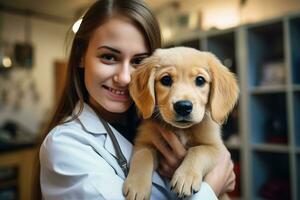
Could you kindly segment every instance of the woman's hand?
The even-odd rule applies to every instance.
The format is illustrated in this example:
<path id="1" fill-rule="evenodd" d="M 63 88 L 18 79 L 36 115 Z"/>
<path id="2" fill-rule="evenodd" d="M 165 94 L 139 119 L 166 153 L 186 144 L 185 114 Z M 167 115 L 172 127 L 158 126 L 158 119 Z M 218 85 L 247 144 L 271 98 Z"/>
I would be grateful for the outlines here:
<path id="1" fill-rule="evenodd" d="M 221 152 L 218 159 L 217 163 L 213 169 L 204 177 L 204 181 L 208 183 L 214 191 L 217 197 L 227 192 L 233 191 L 235 186 L 235 179 L 236 177 L 233 170 L 233 163 L 231 159 L 231 156 L 229 152 L 225 146 L 223 145 Z"/>
<path id="2" fill-rule="evenodd" d="M 173 175 L 178 166 L 180 165 L 186 154 L 186 150 L 179 140 L 179 138 L 172 132 L 163 128 L 159 127 L 156 128 L 158 129 L 160 134 L 157 134 L 157 137 L 155 136 L 152 141 L 154 145 L 158 150 L 161 154 L 162 156 L 160 159 L 158 169 L 159 174 L 166 177 L 170 179 Z"/>

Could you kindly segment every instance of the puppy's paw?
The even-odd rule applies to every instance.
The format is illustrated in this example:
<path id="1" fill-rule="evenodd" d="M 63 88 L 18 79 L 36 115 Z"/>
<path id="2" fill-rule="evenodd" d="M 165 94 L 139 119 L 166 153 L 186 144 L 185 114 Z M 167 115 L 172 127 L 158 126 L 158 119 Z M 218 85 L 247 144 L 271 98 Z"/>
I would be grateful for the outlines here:
<path id="1" fill-rule="evenodd" d="M 151 189 L 151 180 L 149 180 L 146 178 L 142 176 L 140 177 L 128 177 L 123 185 L 123 195 L 125 196 L 126 200 L 146 200 L 150 199 Z"/>
<path id="2" fill-rule="evenodd" d="M 171 190 L 172 190 L 176 193 L 179 198 L 181 198 L 192 195 L 200 190 L 200 186 L 202 179 L 202 175 L 198 172 L 188 169 L 186 169 L 179 167 L 175 172 L 172 178 L 171 183 Z"/>

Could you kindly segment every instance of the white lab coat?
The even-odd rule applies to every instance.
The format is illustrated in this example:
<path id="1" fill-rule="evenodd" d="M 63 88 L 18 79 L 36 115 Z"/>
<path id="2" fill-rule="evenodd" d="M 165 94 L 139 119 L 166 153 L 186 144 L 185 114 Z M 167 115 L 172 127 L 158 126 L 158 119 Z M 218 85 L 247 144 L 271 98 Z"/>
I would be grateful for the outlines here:
<path id="1" fill-rule="evenodd" d="M 122 187 L 125 177 L 122 170 L 115 159 L 116 155 L 112 142 L 103 125 L 93 110 L 85 103 L 84 108 L 78 119 L 55 127 L 47 136 L 43 142 L 40 151 L 40 159 L 41 169 L 40 178 L 42 194 L 45 200 L 63 200 L 67 199 L 82 200 L 100 200 L 104 199 L 111 200 L 117 200 L 124 199 L 122 192 Z M 153 178 L 153 184 L 151 196 L 152 200 L 176 199 L 174 194 L 170 192 L 168 183 L 164 180 L 154 171 Z M 214 200 L 218 199 L 208 184 L 203 181 L 200 191 L 188 199 Z M 111 126 L 112 130 L 115 135 L 125 157 L 129 162 L 132 150 L 132 144 L 126 139 L 115 129 Z M 80 107 L 77 105 L 76 110 Z"/>

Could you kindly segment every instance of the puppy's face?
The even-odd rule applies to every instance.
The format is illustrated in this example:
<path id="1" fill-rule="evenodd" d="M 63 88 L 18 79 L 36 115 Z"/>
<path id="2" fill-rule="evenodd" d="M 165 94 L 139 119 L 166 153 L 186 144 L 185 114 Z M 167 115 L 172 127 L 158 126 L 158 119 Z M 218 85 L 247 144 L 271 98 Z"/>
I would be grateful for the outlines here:
<path id="1" fill-rule="evenodd" d="M 200 122 L 204 116 L 209 96 L 211 78 L 209 72 L 207 60 L 203 54 L 199 54 L 200 52 L 193 51 L 189 52 L 176 50 L 178 51 L 159 52 L 155 55 L 159 55 L 161 61 L 156 66 L 155 79 L 154 83 L 156 102 L 157 108 L 164 121 L 178 128 L 186 128 Z"/>
<path id="2" fill-rule="evenodd" d="M 157 112 L 167 123 L 179 128 L 187 128 L 197 123 L 201 122 L 206 112 L 210 112 L 213 119 L 218 123 L 222 123 L 225 119 L 233 107 L 237 99 L 238 91 L 236 80 L 232 74 L 211 54 L 207 52 L 201 52 L 191 48 L 179 47 L 168 49 L 157 49 L 154 54 L 143 62 L 143 66 L 139 68 L 133 73 L 130 85 L 130 93 L 138 108 L 141 112 L 144 118 L 156 117 Z"/>

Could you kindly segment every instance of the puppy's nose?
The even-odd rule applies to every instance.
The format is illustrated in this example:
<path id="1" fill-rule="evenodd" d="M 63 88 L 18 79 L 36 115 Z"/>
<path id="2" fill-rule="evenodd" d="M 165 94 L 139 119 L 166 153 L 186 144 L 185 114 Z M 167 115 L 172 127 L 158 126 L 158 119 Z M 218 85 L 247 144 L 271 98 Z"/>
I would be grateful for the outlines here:
<path id="1" fill-rule="evenodd" d="M 179 114 L 179 115 L 184 117 L 188 115 L 192 112 L 193 106 L 192 102 L 185 100 L 181 101 L 179 101 L 174 104 L 173 107 L 177 114 Z"/>

